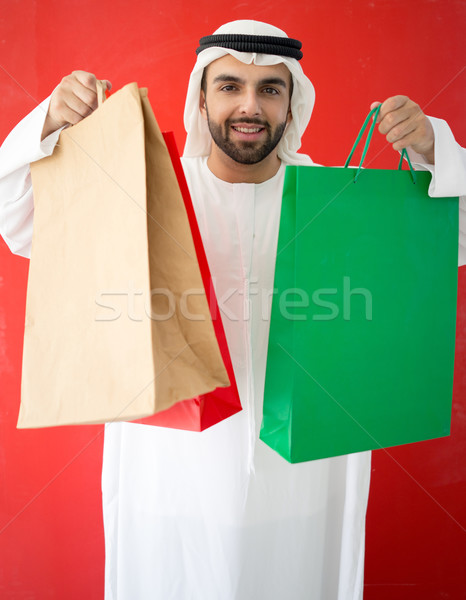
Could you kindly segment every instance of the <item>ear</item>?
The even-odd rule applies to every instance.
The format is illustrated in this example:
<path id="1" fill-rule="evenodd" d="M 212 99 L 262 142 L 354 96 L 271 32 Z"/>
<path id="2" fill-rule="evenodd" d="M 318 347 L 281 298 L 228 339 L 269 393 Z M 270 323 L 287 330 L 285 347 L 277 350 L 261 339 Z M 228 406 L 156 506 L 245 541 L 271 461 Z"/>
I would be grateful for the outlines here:
<path id="1" fill-rule="evenodd" d="M 288 109 L 288 111 L 286 121 L 286 129 L 287 129 L 291 122 L 293 118 L 292 115 L 291 108 L 291 104 Z"/>
<path id="2" fill-rule="evenodd" d="M 205 94 L 203 90 L 201 89 L 200 93 L 199 102 L 199 109 L 204 119 L 207 120 L 207 112 Z"/>

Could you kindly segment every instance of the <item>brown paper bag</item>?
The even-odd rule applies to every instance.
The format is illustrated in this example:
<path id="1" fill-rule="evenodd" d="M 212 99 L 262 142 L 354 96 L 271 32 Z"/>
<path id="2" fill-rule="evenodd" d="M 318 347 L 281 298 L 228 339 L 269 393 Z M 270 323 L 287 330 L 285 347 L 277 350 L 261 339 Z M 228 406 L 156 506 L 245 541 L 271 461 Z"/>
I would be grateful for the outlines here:
<path id="1" fill-rule="evenodd" d="M 31 165 L 35 204 L 34 232 L 28 286 L 23 362 L 21 406 L 18 423 L 19 428 L 139 419 L 167 409 L 179 401 L 230 385 L 216 340 L 185 209 L 168 153 L 148 100 L 146 90 L 139 90 L 134 82 L 116 92 L 92 114 L 77 125 L 63 131 L 53 155 Z"/>

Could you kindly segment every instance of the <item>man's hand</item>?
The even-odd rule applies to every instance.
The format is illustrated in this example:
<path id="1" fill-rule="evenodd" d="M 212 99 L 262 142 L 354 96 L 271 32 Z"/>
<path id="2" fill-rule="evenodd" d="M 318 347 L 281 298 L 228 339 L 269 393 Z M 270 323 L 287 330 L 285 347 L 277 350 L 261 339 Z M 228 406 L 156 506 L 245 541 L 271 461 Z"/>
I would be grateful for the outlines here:
<path id="1" fill-rule="evenodd" d="M 378 119 L 380 133 L 386 136 L 387 141 L 392 144 L 393 150 L 400 151 L 409 146 L 416 152 L 424 156 L 429 164 L 434 164 L 434 134 L 432 126 L 429 120 L 422 111 L 419 106 L 407 97 L 399 95 L 388 98 L 383 102 Z M 374 109 L 381 102 L 373 102 L 370 109 Z"/>
<path id="2" fill-rule="evenodd" d="M 55 89 L 52 94 L 47 114 L 42 133 L 42 140 L 53 132 L 67 124 L 74 125 L 90 114 L 96 109 L 98 104 L 96 83 L 97 79 L 93 74 L 83 71 L 75 71 L 65 77 Z M 102 80 L 106 85 L 107 90 L 111 90 L 111 83 L 106 80 Z"/>

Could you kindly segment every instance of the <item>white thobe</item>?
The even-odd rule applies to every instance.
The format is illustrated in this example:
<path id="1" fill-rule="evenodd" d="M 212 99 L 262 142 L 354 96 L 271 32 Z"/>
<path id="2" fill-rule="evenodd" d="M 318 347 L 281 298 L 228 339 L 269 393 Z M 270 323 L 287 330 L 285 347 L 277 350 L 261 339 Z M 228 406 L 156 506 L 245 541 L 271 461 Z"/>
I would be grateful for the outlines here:
<path id="1" fill-rule="evenodd" d="M 283 600 L 361 600 L 363 587 L 364 527 L 370 475 L 370 452 L 291 465 L 259 440 L 271 299 L 284 170 L 283 165 L 273 178 L 262 184 L 229 184 L 213 176 L 203 158 L 183 160 L 224 323 L 243 411 L 200 434 L 129 423 L 116 423 L 106 426 L 102 483 L 106 548 L 106 600 Z M 50 152 L 56 138 L 46 140 L 49 144 L 30 143 L 40 135 L 43 119 L 39 108 L 35 116 L 11 135 L 2 152 L 14 168 L 5 167 L 0 156 L 4 176 L 0 183 L 0 230 L 12 250 L 27 256 L 32 228 L 32 196 L 25 164 Z M 445 123 L 436 121 L 436 164 L 431 192 L 436 195 L 466 195 L 466 154 L 457 145 Z M 438 170 L 438 164 L 448 164 L 448 177 Z"/>

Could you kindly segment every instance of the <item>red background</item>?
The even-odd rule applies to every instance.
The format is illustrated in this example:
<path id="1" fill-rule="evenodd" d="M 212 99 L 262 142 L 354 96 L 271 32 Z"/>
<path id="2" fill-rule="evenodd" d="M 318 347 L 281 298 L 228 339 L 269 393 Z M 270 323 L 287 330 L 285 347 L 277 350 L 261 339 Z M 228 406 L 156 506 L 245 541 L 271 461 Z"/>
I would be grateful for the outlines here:
<path id="1" fill-rule="evenodd" d="M 447 119 L 460 143 L 466 146 L 466 126 L 463 118 L 466 80 L 464 33 L 466 5 L 462 0 L 363 0 L 297 0 L 286 5 L 279 0 L 229 2 L 227 7 L 220 2 L 173 0 L 110 1 L 0 0 L 0 139 L 70 71 L 84 68 L 112 81 L 115 90 L 132 80 L 149 88 L 149 96 L 162 129 L 174 130 L 180 147 L 184 140 L 182 113 L 188 77 L 193 64 L 198 39 L 228 20 L 250 18 L 272 22 L 305 43 L 302 64 L 317 89 L 316 109 L 302 145 L 317 163 L 342 164 L 371 102 L 399 93 L 410 95 L 430 114 Z M 100 492 L 100 474 L 103 436 L 101 427 L 76 427 L 31 431 L 15 429 L 20 397 L 20 371 L 27 268 L 27 260 L 11 255 L 0 239 L 0 597 L 4 599 L 103 599 L 104 552 Z M 466 467 L 465 463 L 466 321 L 466 273 L 460 269 L 456 367 L 452 431 L 451 437 L 374 453 L 367 526 L 365 599 L 465 599 Z M 397 158 L 379 135 L 371 151 L 371 167 L 394 167 Z"/>

